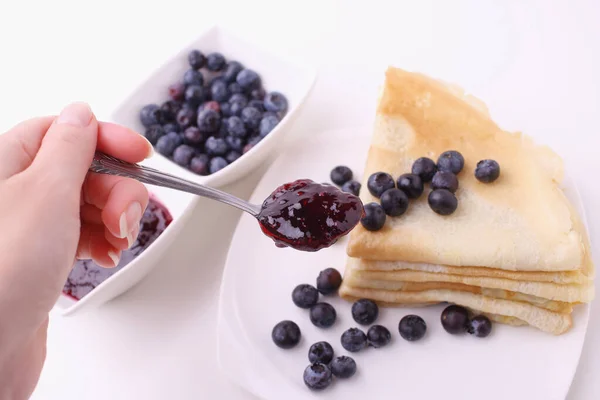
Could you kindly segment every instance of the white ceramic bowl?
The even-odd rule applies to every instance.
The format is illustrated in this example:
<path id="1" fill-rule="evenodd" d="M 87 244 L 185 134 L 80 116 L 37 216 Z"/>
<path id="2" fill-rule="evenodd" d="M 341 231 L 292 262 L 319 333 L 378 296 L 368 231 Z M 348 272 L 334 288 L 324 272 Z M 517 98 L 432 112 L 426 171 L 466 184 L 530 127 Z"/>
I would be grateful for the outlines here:
<path id="1" fill-rule="evenodd" d="M 198 49 L 206 54 L 215 51 L 221 52 L 228 60 L 236 60 L 259 73 L 266 91 L 279 91 L 287 97 L 289 103 L 288 112 L 278 125 L 256 146 L 233 163 L 214 174 L 206 176 L 197 175 L 178 165 L 157 153 L 143 164 L 189 180 L 215 187 L 226 185 L 241 178 L 265 162 L 287 142 L 289 128 L 314 85 L 316 73 L 313 69 L 299 62 L 279 56 L 263 49 L 259 46 L 238 37 L 220 27 L 216 26 L 207 30 L 194 41 L 179 51 L 153 74 L 144 81 L 112 114 L 113 121 L 143 133 L 144 129 L 139 120 L 139 111 L 145 105 L 151 103 L 160 104 L 168 99 L 167 87 L 181 78 L 188 68 L 187 55 L 191 49 Z M 177 237 L 179 231 L 189 216 L 197 200 L 194 196 L 168 189 L 152 186 L 147 187 L 168 209 L 173 217 L 173 221 L 165 231 L 140 255 L 126 266 L 106 280 L 79 301 L 62 294 L 55 307 L 64 315 L 72 315 L 106 302 L 123 293 L 137 283 L 151 271 L 163 253 Z"/>

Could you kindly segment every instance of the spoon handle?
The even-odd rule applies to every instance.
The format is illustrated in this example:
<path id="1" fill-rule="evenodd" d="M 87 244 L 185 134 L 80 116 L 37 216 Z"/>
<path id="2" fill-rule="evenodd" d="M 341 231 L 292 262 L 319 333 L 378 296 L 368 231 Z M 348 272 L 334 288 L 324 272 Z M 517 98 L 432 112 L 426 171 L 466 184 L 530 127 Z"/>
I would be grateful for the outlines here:
<path id="1" fill-rule="evenodd" d="M 260 211 L 260 207 L 245 201 L 234 196 L 216 189 L 189 181 L 157 170 L 152 168 L 127 162 L 108 155 L 101 152 L 96 152 L 91 166 L 89 170 L 93 172 L 98 173 L 131 178 L 147 184 L 159 186 L 186 192 L 228 204 L 248 213 L 256 217 Z"/>

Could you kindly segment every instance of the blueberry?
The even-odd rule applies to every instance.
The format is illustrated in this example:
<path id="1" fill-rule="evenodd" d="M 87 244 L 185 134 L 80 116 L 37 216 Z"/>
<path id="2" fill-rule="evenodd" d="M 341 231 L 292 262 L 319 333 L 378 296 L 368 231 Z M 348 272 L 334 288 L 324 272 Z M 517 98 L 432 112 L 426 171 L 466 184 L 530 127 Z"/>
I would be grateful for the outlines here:
<path id="1" fill-rule="evenodd" d="M 168 87 L 168 91 L 169 95 L 173 100 L 180 101 L 184 99 L 184 95 L 186 86 L 183 82 L 177 82 L 172 84 Z"/>
<path id="2" fill-rule="evenodd" d="M 486 183 L 490 183 L 494 181 L 499 177 L 500 173 L 500 167 L 498 163 L 494 160 L 489 159 L 485 159 L 478 162 L 476 166 L 475 173 L 475 177 L 481 182 Z"/>
<path id="3" fill-rule="evenodd" d="M 344 192 L 350 193 L 356 196 L 359 196 L 361 187 L 361 185 L 358 181 L 352 180 L 349 181 L 342 185 L 341 190 Z"/>
<path id="4" fill-rule="evenodd" d="M 249 100 L 246 95 L 245 95 L 242 93 L 233 93 L 229 99 L 229 102 L 232 103 L 240 102 L 241 103 L 245 106 L 244 107 L 248 104 Z"/>
<path id="5" fill-rule="evenodd" d="M 319 293 L 317 289 L 313 286 L 308 284 L 300 284 L 293 289 L 292 295 L 292 299 L 295 305 L 301 308 L 308 309 L 315 305 L 318 301 Z"/>
<path id="6" fill-rule="evenodd" d="M 390 343 L 391 339 L 391 334 L 389 330 L 385 327 L 381 325 L 372 325 L 367 332 L 367 339 L 369 345 L 375 348 L 380 348 L 385 346 Z"/>
<path id="7" fill-rule="evenodd" d="M 395 188 L 391 188 L 393 189 L 386 190 L 381 196 L 380 202 L 382 207 L 387 215 L 395 217 L 399 216 L 405 213 L 407 209 L 409 204 L 409 200 L 406 194 L 402 190 Z"/>
<path id="8" fill-rule="evenodd" d="M 260 87 L 261 83 L 261 79 L 259 75 L 255 71 L 248 69 L 244 69 L 239 72 L 236 78 L 236 82 L 239 84 L 242 89 L 249 91 Z"/>
<path id="9" fill-rule="evenodd" d="M 233 82 L 229 84 L 228 89 L 231 94 L 241 94 L 243 91 L 242 87 L 236 82 Z"/>
<path id="10" fill-rule="evenodd" d="M 158 105 L 154 104 L 148 104 L 141 109 L 140 114 L 140 120 L 143 125 L 147 128 L 153 125 L 162 124 L 162 113 Z"/>
<path id="11" fill-rule="evenodd" d="M 335 323 L 337 316 L 335 309 L 328 303 L 322 302 L 318 303 L 310 308 L 310 319 L 313 324 L 318 327 L 322 328 L 326 328 L 330 327 Z"/>
<path id="12" fill-rule="evenodd" d="M 211 86 L 211 93 L 212 99 L 218 102 L 222 102 L 228 100 L 230 96 L 227 85 L 224 81 L 218 80 L 213 82 Z"/>
<path id="13" fill-rule="evenodd" d="M 408 198 L 413 199 L 420 197 L 424 190 L 424 186 L 422 181 L 419 175 L 411 173 L 407 173 L 400 176 L 397 180 L 397 187 L 401 190 L 406 194 Z"/>
<path id="14" fill-rule="evenodd" d="M 264 106 L 264 102 L 262 100 L 252 99 L 251 99 L 248 104 L 248 106 L 253 107 L 260 111 L 262 113 L 264 113 L 266 110 Z"/>
<path id="15" fill-rule="evenodd" d="M 149 142 L 153 145 L 156 145 L 157 141 L 166 133 L 161 125 L 152 125 L 145 131 L 145 135 L 144 135 Z"/>
<path id="16" fill-rule="evenodd" d="M 247 133 L 246 128 L 243 122 L 240 117 L 235 116 L 231 116 L 227 121 L 227 127 L 229 135 L 240 138 L 246 137 Z"/>
<path id="17" fill-rule="evenodd" d="M 353 319 L 358 323 L 362 325 L 369 325 L 373 323 L 377 318 L 379 314 L 379 309 L 376 303 L 371 300 L 367 299 L 358 299 L 352 306 L 351 310 Z"/>
<path id="18" fill-rule="evenodd" d="M 431 209 L 438 214 L 443 215 L 449 215 L 453 213 L 457 208 L 458 202 L 454 194 L 448 190 L 444 189 L 436 189 L 431 191 L 428 197 L 428 203 Z"/>
<path id="19" fill-rule="evenodd" d="M 266 115 L 261 119 L 259 127 L 259 132 L 260 136 L 264 137 L 270 133 L 278 124 L 280 122 L 277 116 L 271 115 Z"/>
<path id="20" fill-rule="evenodd" d="M 401 337 L 408 341 L 415 341 L 419 340 L 424 337 L 427 327 L 425 322 L 420 316 L 414 315 L 406 315 L 400 320 L 398 328 Z"/>
<path id="21" fill-rule="evenodd" d="M 174 151 L 173 155 L 173 159 L 177 164 L 185 167 L 188 166 L 191 160 L 195 154 L 195 150 L 190 145 L 182 144 L 177 147 Z"/>
<path id="22" fill-rule="evenodd" d="M 169 123 L 162 126 L 165 133 L 174 132 L 179 132 L 181 131 L 181 127 L 176 123 Z"/>
<path id="23" fill-rule="evenodd" d="M 451 151 L 446 151 L 441 154 L 438 159 L 437 166 L 438 170 L 449 171 L 457 175 L 460 173 L 464 166 L 464 158 L 460 152 L 453 150 L 449 150 Z"/>
<path id="24" fill-rule="evenodd" d="M 357 367 L 356 362 L 351 357 L 345 356 L 339 356 L 334 359 L 331 364 L 330 368 L 334 376 L 341 379 L 346 379 L 352 377 L 356 373 Z"/>
<path id="25" fill-rule="evenodd" d="M 205 148 L 207 155 L 212 156 L 223 156 L 229 151 L 229 147 L 226 142 L 224 138 L 218 138 L 211 136 L 206 140 L 205 144 Z"/>
<path id="26" fill-rule="evenodd" d="M 295 322 L 288 320 L 284 320 L 275 325 L 272 331 L 272 339 L 275 344 L 279 347 L 285 349 L 289 349 L 295 347 L 299 343 L 301 336 L 301 332 L 299 326 Z"/>
<path id="27" fill-rule="evenodd" d="M 360 221 L 364 228 L 370 231 L 377 231 L 381 229 L 384 225 L 386 220 L 386 214 L 382 206 L 377 203 L 373 202 L 365 205 L 364 206 L 365 215 Z"/>
<path id="28" fill-rule="evenodd" d="M 332 380 L 332 373 L 328 366 L 324 364 L 320 363 L 316 363 L 308 366 L 305 370 L 303 375 L 303 379 L 306 386 L 312 390 L 318 391 L 323 390 L 331 384 Z"/>
<path id="29" fill-rule="evenodd" d="M 341 344 L 344 349 L 350 352 L 357 352 L 366 348 L 368 343 L 366 334 L 361 330 L 357 328 L 350 328 L 343 333 L 341 337 Z"/>
<path id="30" fill-rule="evenodd" d="M 190 126 L 196 122 L 196 114 L 195 110 L 189 107 L 183 107 L 178 113 L 176 119 L 177 122 L 182 129 L 185 129 Z"/>
<path id="31" fill-rule="evenodd" d="M 247 144 L 244 146 L 243 151 L 244 154 L 248 152 L 262 140 L 262 137 L 260 136 L 254 136 L 250 138 L 249 137 Z"/>
<path id="32" fill-rule="evenodd" d="M 238 152 L 233 150 L 229 152 L 228 152 L 225 157 L 226 161 L 230 164 L 237 160 L 237 159 L 241 157 L 241 154 Z"/>
<path id="33" fill-rule="evenodd" d="M 219 113 L 213 110 L 209 109 L 204 109 L 198 114 L 197 121 L 198 128 L 203 132 L 215 132 L 219 131 L 221 120 L 220 122 L 220 117 Z"/>
<path id="34" fill-rule="evenodd" d="M 243 110 L 246 106 L 245 102 L 240 101 L 235 101 L 230 103 L 230 115 L 233 116 L 241 116 L 242 109 Z"/>
<path id="35" fill-rule="evenodd" d="M 223 138 L 225 138 L 229 136 L 228 128 L 227 126 L 228 122 L 228 118 L 223 118 L 222 117 L 220 126 L 219 131 L 215 136 Z"/>
<path id="36" fill-rule="evenodd" d="M 492 329 L 492 323 L 489 318 L 483 315 L 475 316 L 470 322 L 467 331 L 471 334 L 473 334 L 478 337 L 487 337 L 491 333 Z"/>
<path id="37" fill-rule="evenodd" d="M 368 179 L 367 185 L 368 189 L 372 195 L 378 198 L 382 195 L 385 191 L 395 187 L 395 184 L 394 180 L 390 174 L 383 172 L 378 172 L 371 175 Z"/>
<path id="38" fill-rule="evenodd" d="M 193 107 L 197 107 L 203 102 L 205 97 L 205 93 L 204 88 L 200 85 L 194 85 L 187 86 L 185 93 L 185 100 L 189 105 Z"/>
<path id="39" fill-rule="evenodd" d="M 216 101 L 207 101 L 199 106 L 198 110 L 198 114 L 199 113 L 204 110 L 208 110 L 206 109 L 212 110 L 218 113 L 220 113 L 220 105 L 221 104 Z"/>
<path id="40" fill-rule="evenodd" d="M 192 68 L 197 70 L 203 67 L 206 61 L 206 58 L 203 53 L 198 50 L 192 50 L 188 55 L 188 60 L 189 64 Z"/>
<path id="41" fill-rule="evenodd" d="M 236 78 L 238 73 L 243 69 L 243 65 L 240 63 L 236 61 L 230 61 L 227 65 L 227 66 L 224 73 L 223 74 L 223 78 L 225 82 L 229 84 L 236 81 L 235 80 Z"/>
<path id="42" fill-rule="evenodd" d="M 331 345 L 328 342 L 322 341 L 313 344 L 309 349 L 308 356 L 309 362 L 313 363 L 318 362 L 328 365 L 332 360 L 334 355 L 334 351 Z"/>
<path id="43" fill-rule="evenodd" d="M 162 117 L 163 122 L 170 123 L 175 121 L 176 116 L 179 111 L 182 107 L 182 103 L 178 101 L 168 100 L 161 105 L 161 109 Z"/>
<path id="44" fill-rule="evenodd" d="M 243 152 L 244 146 L 244 142 L 242 138 L 231 136 L 226 136 L 225 139 L 226 142 L 231 149 L 239 153 Z"/>
<path id="45" fill-rule="evenodd" d="M 201 72 L 194 69 L 188 69 L 184 74 L 183 78 L 183 82 L 187 85 L 197 85 L 201 86 L 204 84 L 204 80 L 203 76 Z"/>
<path id="46" fill-rule="evenodd" d="M 178 134 L 174 132 L 171 132 L 158 139 L 156 146 L 156 150 L 161 154 L 167 157 L 171 156 L 176 148 L 180 145 L 180 138 Z"/>
<path id="47" fill-rule="evenodd" d="M 437 170 L 437 167 L 434 161 L 429 158 L 425 157 L 421 157 L 414 162 L 412 166 L 411 173 L 418 175 L 421 179 L 423 183 L 430 182 L 434 175 Z"/>
<path id="48" fill-rule="evenodd" d="M 231 116 L 231 104 L 227 102 L 224 102 L 220 103 L 220 110 L 223 117 L 227 117 Z"/>
<path id="49" fill-rule="evenodd" d="M 241 118 L 245 125 L 248 130 L 252 131 L 257 131 L 261 122 L 262 115 L 260 111 L 253 107 L 248 106 L 243 109 L 241 113 Z"/>
<path id="50" fill-rule="evenodd" d="M 261 101 L 265 99 L 265 94 L 266 96 L 265 90 L 262 88 L 258 88 L 253 90 L 250 92 L 250 97 L 253 99 Z"/>
<path id="51" fill-rule="evenodd" d="M 353 178 L 353 173 L 350 168 L 346 166 L 341 165 L 334 167 L 330 173 L 330 178 L 333 183 L 339 186 L 343 185 L 345 183 Z"/>
<path id="52" fill-rule="evenodd" d="M 227 161 L 222 157 L 218 156 L 211 159 L 209 163 L 209 171 L 212 175 L 213 174 L 224 168 L 228 165 Z"/>
<path id="53" fill-rule="evenodd" d="M 265 96 L 264 100 L 264 104 L 267 111 L 277 112 L 285 113 L 288 108 L 288 102 L 285 96 L 278 92 L 270 92 Z"/>
<path id="54" fill-rule="evenodd" d="M 198 145 L 202 143 L 206 140 L 206 134 L 200 131 L 197 127 L 193 126 L 187 127 L 183 134 L 184 140 L 187 144 L 196 145 Z"/>
<path id="55" fill-rule="evenodd" d="M 191 159 L 190 166 L 190 170 L 195 173 L 201 175 L 208 175 L 209 171 L 209 164 L 210 158 L 205 154 L 199 154 Z"/>
<path id="56" fill-rule="evenodd" d="M 431 183 L 431 189 L 445 189 L 453 193 L 458 189 L 459 184 L 458 179 L 454 173 L 448 171 L 438 170 L 434 176 Z"/>
<path id="57" fill-rule="evenodd" d="M 468 330 L 469 322 L 469 317 L 467 309 L 463 307 L 455 305 L 451 305 L 444 309 L 441 315 L 441 322 L 443 327 L 448 333 L 455 334 L 463 333 Z"/>
<path id="58" fill-rule="evenodd" d="M 207 55 L 206 60 L 206 65 L 207 69 L 211 71 L 216 72 L 223 70 L 226 66 L 226 62 L 225 58 L 222 54 L 215 52 Z"/>
<path id="59" fill-rule="evenodd" d="M 339 271 L 333 268 L 327 268 L 320 272 L 316 280 L 316 287 L 319 292 L 324 295 L 328 295 L 337 292 L 342 282 L 342 276 Z"/>

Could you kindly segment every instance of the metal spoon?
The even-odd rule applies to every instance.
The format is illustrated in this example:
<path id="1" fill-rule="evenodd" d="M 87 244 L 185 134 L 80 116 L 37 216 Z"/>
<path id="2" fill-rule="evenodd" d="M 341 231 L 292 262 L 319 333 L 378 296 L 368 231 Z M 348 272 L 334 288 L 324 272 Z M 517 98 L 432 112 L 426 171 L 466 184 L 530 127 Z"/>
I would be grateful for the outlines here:
<path id="1" fill-rule="evenodd" d="M 213 188 L 196 183 L 144 166 L 127 162 L 105 154 L 101 152 L 96 152 L 92 164 L 89 169 L 93 172 L 111 175 L 131 178 L 147 184 L 165 187 L 193 194 L 215 200 L 233 206 L 248 213 L 257 218 L 261 210 L 260 206 L 248 202 L 229 194 Z"/>

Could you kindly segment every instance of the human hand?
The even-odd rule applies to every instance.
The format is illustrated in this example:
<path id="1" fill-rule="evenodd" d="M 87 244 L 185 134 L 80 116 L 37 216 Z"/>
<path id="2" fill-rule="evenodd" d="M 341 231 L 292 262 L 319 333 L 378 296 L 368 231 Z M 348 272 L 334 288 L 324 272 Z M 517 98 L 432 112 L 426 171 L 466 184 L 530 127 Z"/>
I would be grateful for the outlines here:
<path id="1" fill-rule="evenodd" d="M 141 217 L 148 203 L 148 192 L 143 184 L 130 179 L 87 172 L 95 151 L 99 150 L 129 162 L 139 162 L 152 154 L 152 146 L 144 137 L 128 129 L 114 124 L 98 122 L 87 104 L 75 103 L 65 108 L 58 117 L 44 117 L 25 121 L 0 136 L 0 226 L 4 228 L 0 240 L 0 399 L 28 399 L 37 383 L 45 359 L 46 337 L 48 314 L 57 300 L 76 259 L 92 259 L 99 265 L 109 268 L 117 265 L 122 251 L 130 247 L 137 236 Z"/>

